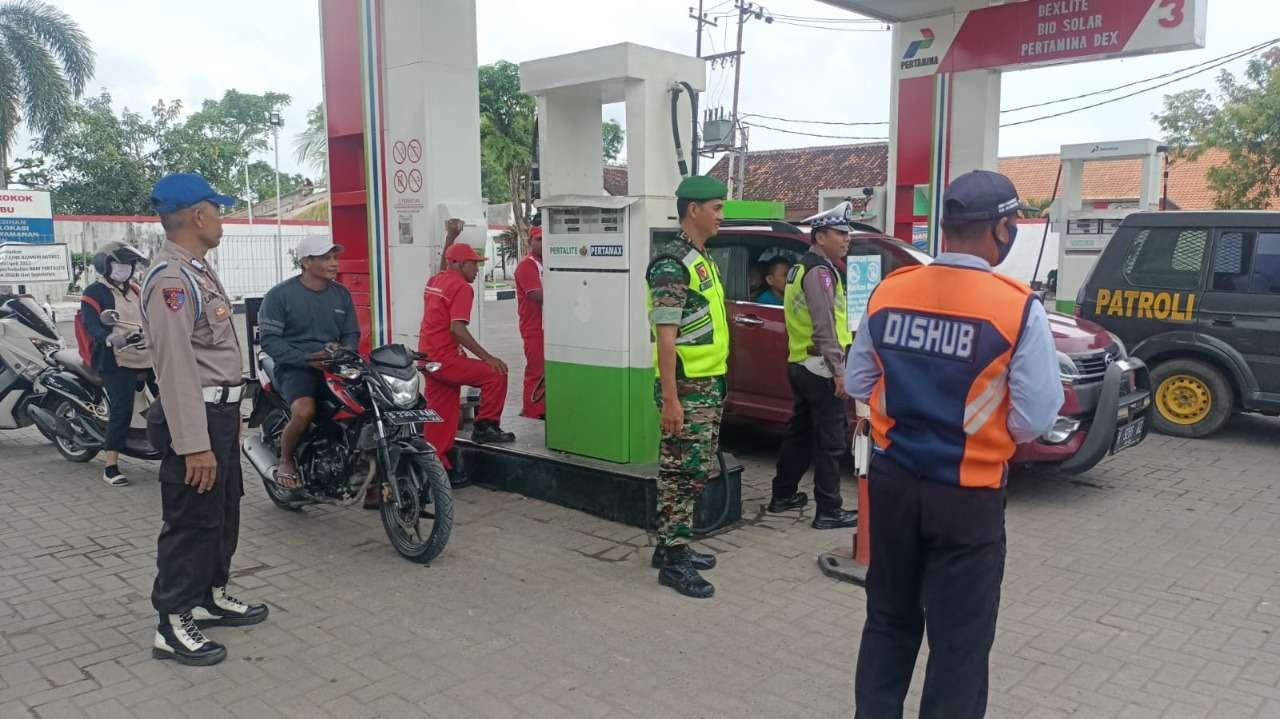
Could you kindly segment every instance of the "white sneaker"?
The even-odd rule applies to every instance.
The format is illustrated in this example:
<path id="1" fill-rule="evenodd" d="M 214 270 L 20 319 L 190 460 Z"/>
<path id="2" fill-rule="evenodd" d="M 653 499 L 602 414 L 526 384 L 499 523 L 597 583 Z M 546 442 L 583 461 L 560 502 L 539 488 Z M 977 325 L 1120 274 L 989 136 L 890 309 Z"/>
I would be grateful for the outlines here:
<path id="1" fill-rule="evenodd" d="M 109 474 L 105 468 L 101 479 L 108 485 L 112 487 L 120 487 L 129 486 L 130 483 L 127 477 L 117 469 L 116 474 Z"/>
<path id="2" fill-rule="evenodd" d="M 190 612 L 162 615 L 153 640 L 152 657 L 159 659 L 173 659 L 185 665 L 205 666 L 219 663 L 226 657 L 226 650 L 224 646 L 205 637 L 199 628 Z"/>
<path id="3" fill-rule="evenodd" d="M 267 618 L 269 611 L 265 604 L 251 604 L 240 600 L 226 592 L 225 586 L 212 588 L 210 602 L 193 608 L 191 613 L 198 626 L 244 626 L 259 623 Z"/>

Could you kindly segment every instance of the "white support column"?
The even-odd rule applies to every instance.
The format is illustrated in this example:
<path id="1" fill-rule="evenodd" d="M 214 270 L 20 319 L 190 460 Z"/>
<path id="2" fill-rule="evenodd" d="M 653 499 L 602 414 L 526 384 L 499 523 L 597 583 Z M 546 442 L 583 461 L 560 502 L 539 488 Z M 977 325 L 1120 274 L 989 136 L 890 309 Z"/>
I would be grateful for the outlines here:
<path id="1" fill-rule="evenodd" d="M 382 0 L 382 9 L 384 133 L 386 188 L 386 219 L 393 341 L 416 347 L 423 303 L 422 294 L 426 280 L 438 270 L 443 246 L 445 215 L 459 216 L 468 223 L 462 239 L 483 251 L 488 235 L 481 198 L 475 0 Z M 473 332 L 482 334 L 483 272 L 477 282 L 477 306 L 473 312 Z"/>
<path id="2" fill-rule="evenodd" d="M 951 74 L 950 161 L 950 178 L 975 170 L 997 170 L 1001 93 L 1001 75 L 1000 71 L 976 70 Z"/>

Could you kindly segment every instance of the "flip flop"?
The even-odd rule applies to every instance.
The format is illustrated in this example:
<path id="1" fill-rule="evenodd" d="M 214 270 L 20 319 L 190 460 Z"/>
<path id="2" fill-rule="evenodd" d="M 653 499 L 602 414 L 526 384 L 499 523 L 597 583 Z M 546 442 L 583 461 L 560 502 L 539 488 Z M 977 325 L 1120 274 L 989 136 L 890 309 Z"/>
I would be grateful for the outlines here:
<path id="1" fill-rule="evenodd" d="M 282 473 L 277 470 L 274 473 L 273 481 L 286 490 L 295 490 L 300 488 L 298 484 L 299 476 L 295 473 Z M 293 481 L 293 486 L 287 485 L 280 480 L 283 478 Z"/>

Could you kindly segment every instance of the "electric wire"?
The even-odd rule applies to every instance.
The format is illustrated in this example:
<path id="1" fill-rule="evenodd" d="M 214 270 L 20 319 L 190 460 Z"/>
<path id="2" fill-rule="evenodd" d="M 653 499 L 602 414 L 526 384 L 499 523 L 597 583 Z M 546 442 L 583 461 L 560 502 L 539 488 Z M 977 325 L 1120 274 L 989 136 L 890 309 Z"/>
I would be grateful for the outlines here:
<path id="1" fill-rule="evenodd" d="M 744 120 L 742 124 L 748 127 L 757 128 L 782 133 L 816 138 L 850 140 L 877 141 L 886 141 L 888 137 L 850 136 L 836 135 L 817 133 L 812 133 L 775 127 L 756 123 L 748 122 Z"/>

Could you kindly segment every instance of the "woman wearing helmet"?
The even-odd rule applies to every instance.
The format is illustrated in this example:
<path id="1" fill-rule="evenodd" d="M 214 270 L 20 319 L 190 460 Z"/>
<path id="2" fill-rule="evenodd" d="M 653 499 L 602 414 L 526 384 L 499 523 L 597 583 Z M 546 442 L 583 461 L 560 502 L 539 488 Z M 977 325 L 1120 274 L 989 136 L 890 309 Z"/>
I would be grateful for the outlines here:
<path id="1" fill-rule="evenodd" d="M 139 264 L 145 264 L 147 258 L 127 244 L 113 241 L 103 245 L 93 257 L 93 266 L 99 276 L 98 280 L 86 288 L 81 299 L 80 319 L 86 333 L 91 339 L 91 365 L 102 378 L 110 409 L 104 446 L 106 465 L 102 480 L 112 487 L 128 486 L 129 482 L 117 465 L 119 452 L 124 446 L 130 428 L 135 392 L 142 383 L 155 384 L 149 352 L 128 344 L 127 339 L 142 323 L 139 287 L 133 280 Z M 101 320 L 101 313 L 113 309 L 117 311 L 121 322 L 117 327 L 105 326 Z"/>

